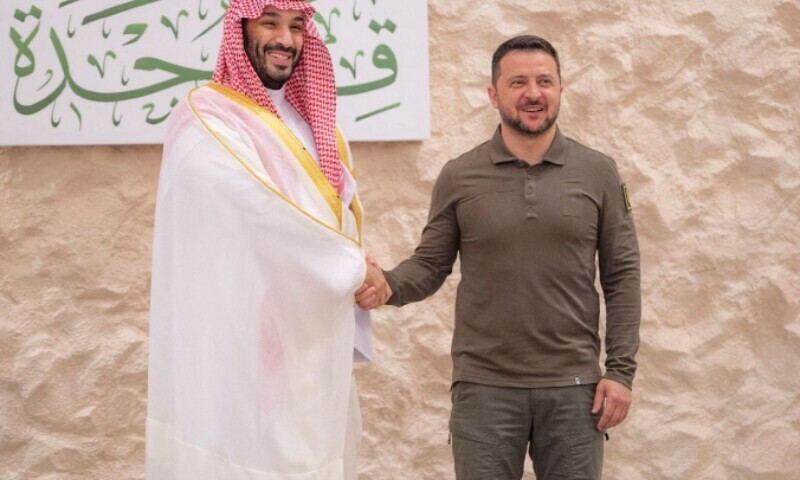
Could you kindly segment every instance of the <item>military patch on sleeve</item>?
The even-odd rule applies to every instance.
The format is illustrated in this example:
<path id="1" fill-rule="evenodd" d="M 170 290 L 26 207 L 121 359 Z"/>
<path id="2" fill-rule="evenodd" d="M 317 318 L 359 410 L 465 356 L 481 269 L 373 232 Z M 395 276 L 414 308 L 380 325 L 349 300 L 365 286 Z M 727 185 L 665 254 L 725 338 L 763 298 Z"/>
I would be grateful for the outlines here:
<path id="1" fill-rule="evenodd" d="M 625 211 L 629 213 L 630 212 L 632 211 L 632 205 L 630 199 L 630 198 L 626 184 L 622 184 L 621 188 L 624 202 Z"/>

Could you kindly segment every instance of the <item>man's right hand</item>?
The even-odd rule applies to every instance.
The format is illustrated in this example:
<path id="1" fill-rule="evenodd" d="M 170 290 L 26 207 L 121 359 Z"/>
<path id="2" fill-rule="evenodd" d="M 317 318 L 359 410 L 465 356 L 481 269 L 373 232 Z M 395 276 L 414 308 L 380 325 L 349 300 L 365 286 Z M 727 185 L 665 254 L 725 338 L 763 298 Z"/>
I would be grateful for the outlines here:
<path id="1" fill-rule="evenodd" d="M 355 293 L 355 300 L 361 309 L 366 310 L 370 310 L 376 308 L 385 304 L 393 293 L 379 265 L 373 256 L 369 255 L 366 258 L 366 266 L 367 270 L 364 282 Z"/>

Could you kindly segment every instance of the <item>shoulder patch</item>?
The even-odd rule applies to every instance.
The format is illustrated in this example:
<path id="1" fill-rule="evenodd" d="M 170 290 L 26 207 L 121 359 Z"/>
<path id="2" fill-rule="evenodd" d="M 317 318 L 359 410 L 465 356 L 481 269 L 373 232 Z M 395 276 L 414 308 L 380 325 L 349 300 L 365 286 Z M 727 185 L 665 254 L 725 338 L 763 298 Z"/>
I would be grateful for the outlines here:
<path id="1" fill-rule="evenodd" d="M 632 211 L 632 205 L 631 203 L 629 193 L 626 184 L 622 184 L 621 189 L 623 197 L 624 204 L 625 210 L 628 213 Z"/>

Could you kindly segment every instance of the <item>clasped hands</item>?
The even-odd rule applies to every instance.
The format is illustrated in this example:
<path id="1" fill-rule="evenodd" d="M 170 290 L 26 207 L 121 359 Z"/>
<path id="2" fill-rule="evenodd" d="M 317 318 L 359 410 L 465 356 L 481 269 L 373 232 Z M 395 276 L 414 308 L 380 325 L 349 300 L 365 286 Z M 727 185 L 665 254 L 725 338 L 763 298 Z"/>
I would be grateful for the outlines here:
<path id="1" fill-rule="evenodd" d="M 355 300 L 359 307 L 364 310 L 370 310 L 384 305 L 392 295 L 392 291 L 384 275 L 382 270 L 373 256 L 368 255 L 365 262 L 367 271 L 364 282 L 355 293 Z"/>

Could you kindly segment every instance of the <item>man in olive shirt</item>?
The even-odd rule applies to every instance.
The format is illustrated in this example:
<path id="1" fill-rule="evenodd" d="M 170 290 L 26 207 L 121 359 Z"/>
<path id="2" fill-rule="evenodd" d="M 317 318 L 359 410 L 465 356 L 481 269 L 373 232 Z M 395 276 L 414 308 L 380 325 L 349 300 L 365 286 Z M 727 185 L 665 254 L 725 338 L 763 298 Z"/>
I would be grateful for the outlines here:
<path id="1" fill-rule="evenodd" d="M 457 479 L 521 478 L 526 450 L 530 452 L 537 478 L 597 479 L 602 476 L 603 432 L 624 420 L 630 406 L 641 309 L 638 246 L 628 197 L 613 160 L 562 135 L 556 124 L 562 90 L 558 53 L 544 38 L 523 35 L 504 42 L 493 55 L 489 100 L 500 113 L 501 123 L 492 139 L 446 164 L 435 184 L 428 221 L 414 255 L 381 277 L 379 269 L 371 267 L 367 283 L 356 294 L 362 309 L 387 303 L 398 306 L 426 298 L 440 287 L 460 253 L 462 278 L 458 287 L 452 357 L 454 362 L 451 423 Z M 607 311 L 605 374 L 600 371 L 599 296 L 595 288 L 596 254 Z"/>

